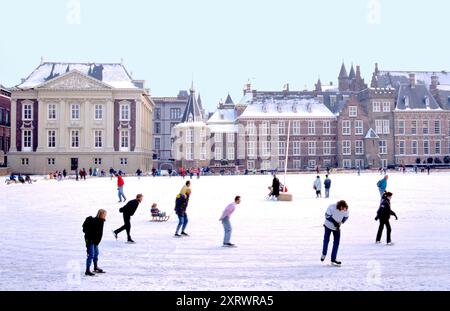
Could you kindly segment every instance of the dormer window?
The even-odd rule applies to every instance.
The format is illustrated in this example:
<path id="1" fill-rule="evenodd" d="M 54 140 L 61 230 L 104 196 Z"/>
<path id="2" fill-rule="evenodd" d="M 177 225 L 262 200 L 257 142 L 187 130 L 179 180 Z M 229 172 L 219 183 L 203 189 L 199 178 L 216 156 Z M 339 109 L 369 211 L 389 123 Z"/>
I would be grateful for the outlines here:
<path id="1" fill-rule="evenodd" d="M 425 104 L 428 109 L 430 106 L 430 100 L 428 96 L 425 96 L 424 99 Z"/>
<path id="2" fill-rule="evenodd" d="M 405 107 L 408 108 L 409 108 L 409 97 L 408 96 L 404 96 L 403 101 L 404 99 Z"/>
<path id="3" fill-rule="evenodd" d="M 292 106 L 292 111 L 295 113 L 297 113 L 297 105 L 295 104 L 293 105 Z"/>
<path id="4" fill-rule="evenodd" d="M 221 113 L 220 116 L 220 120 L 224 120 L 224 114 Z"/>
<path id="5" fill-rule="evenodd" d="M 282 106 L 283 105 L 279 104 L 277 106 L 277 110 L 280 114 L 282 111 Z"/>

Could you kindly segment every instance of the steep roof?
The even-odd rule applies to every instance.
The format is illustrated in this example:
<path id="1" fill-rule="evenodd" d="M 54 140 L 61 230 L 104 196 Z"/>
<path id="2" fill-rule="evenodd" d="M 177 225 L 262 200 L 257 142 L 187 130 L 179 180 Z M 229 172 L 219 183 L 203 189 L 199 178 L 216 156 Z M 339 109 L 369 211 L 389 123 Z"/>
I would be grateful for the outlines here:
<path id="1" fill-rule="evenodd" d="M 203 120 L 203 115 L 202 110 L 199 104 L 198 103 L 193 86 L 192 86 L 190 90 L 190 94 L 181 121 L 181 123 L 185 123 L 190 122 L 188 123 L 197 122 L 202 122 Z"/>
<path id="2" fill-rule="evenodd" d="M 75 70 L 109 85 L 114 88 L 131 89 L 138 89 L 142 86 L 134 83 L 133 80 L 123 65 L 118 63 L 69 63 L 45 62 L 40 65 L 20 84 L 16 86 L 23 89 L 34 88 L 57 77 L 61 76 L 67 73 Z"/>
<path id="3" fill-rule="evenodd" d="M 412 87 L 408 84 L 404 84 L 399 87 L 397 103 L 396 110 L 439 110 L 441 109 L 439 105 L 428 89 L 426 85 L 420 84 Z"/>
<path id="4" fill-rule="evenodd" d="M 418 84 L 423 84 L 427 86 L 431 85 L 432 76 L 437 76 L 440 84 L 450 84 L 450 72 L 444 71 L 437 72 L 429 71 L 378 71 L 378 74 L 374 75 L 374 83 L 376 83 L 376 87 L 383 88 L 389 87 L 398 88 L 402 84 L 409 84 L 409 74 L 415 74 L 416 80 Z"/>
<path id="5" fill-rule="evenodd" d="M 234 105 L 234 103 L 229 93 L 226 99 L 225 104 L 226 105 Z"/>
<path id="6" fill-rule="evenodd" d="M 352 63 L 351 69 L 349 75 L 349 79 L 354 79 L 356 76 L 355 70 L 353 65 Z"/>
<path id="7" fill-rule="evenodd" d="M 340 70 L 339 77 L 340 78 L 348 78 L 348 76 L 345 65 L 343 62 Z"/>

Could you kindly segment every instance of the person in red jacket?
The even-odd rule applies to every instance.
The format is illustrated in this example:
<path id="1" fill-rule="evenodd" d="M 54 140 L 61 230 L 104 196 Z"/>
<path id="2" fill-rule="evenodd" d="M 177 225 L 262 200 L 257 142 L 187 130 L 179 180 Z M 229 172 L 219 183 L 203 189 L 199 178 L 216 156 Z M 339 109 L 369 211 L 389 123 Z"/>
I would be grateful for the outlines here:
<path id="1" fill-rule="evenodd" d="M 123 191 L 124 181 L 122 177 L 118 174 L 116 174 L 117 180 L 117 186 L 119 199 L 119 203 L 122 202 L 122 197 L 124 202 L 126 201 L 126 198 Z"/>

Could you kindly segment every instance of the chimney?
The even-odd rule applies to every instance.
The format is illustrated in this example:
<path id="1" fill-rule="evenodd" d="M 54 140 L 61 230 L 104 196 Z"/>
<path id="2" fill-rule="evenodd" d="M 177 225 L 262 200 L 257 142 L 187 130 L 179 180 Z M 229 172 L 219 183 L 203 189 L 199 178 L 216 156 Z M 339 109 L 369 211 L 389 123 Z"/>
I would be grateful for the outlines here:
<path id="1" fill-rule="evenodd" d="M 437 90 L 437 88 L 439 84 L 439 79 L 437 75 L 435 74 L 434 73 L 431 77 L 431 83 L 430 90 Z"/>
<path id="2" fill-rule="evenodd" d="M 416 77 L 414 73 L 410 73 L 409 76 L 410 86 L 411 88 L 415 88 L 416 84 Z"/>

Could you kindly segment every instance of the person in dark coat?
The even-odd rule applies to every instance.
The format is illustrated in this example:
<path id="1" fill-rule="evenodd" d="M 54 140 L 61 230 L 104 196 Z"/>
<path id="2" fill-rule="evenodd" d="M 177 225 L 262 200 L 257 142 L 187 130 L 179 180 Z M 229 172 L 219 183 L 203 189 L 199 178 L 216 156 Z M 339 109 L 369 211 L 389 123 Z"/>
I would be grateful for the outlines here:
<path id="1" fill-rule="evenodd" d="M 85 222 L 83 224 L 83 231 L 85 234 L 85 240 L 87 252 L 86 267 L 85 276 L 94 276 L 95 274 L 90 271 L 90 267 L 93 261 L 94 265 L 94 272 L 99 273 L 105 273 L 102 269 L 98 267 L 98 261 L 99 249 L 98 247 L 102 239 L 103 233 L 104 224 L 106 217 L 107 213 L 104 209 L 100 209 L 97 214 L 95 218 L 91 216 L 86 218 Z"/>
<path id="2" fill-rule="evenodd" d="M 130 243 L 135 243 L 132 239 L 130 234 L 131 228 L 130 218 L 134 215 L 139 205 L 143 200 L 143 196 L 142 194 L 138 194 L 134 200 L 130 200 L 126 205 L 119 209 L 120 212 L 123 213 L 124 225 L 114 231 L 113 232 L 115 238 L 117 239 L 119 233 L 123 231 L 124 230 L 126 230 L 127 234 L 127 241 Z"/>
<path id="3" fill-rule="evenodd" d="M 272 186 L 272 195 L 277 198 L 280 194 L 280 182 L 278 178 L 277 178 L 275 174 L 273 179 Z"/>
<path id="4" fill-rule="evenodd" d="M 392 246 L 391 237 L 391 227 L 389 222 L 391 215 L 395 217 L 397 221 L 398 219 L 396 213 L 391 209 L 391 205 L 390 201 L 393 195 L 391 192 L 385 192 L 382 198 L 375 220 L 379 220 L 380 224 L 379 223 L 379 228 L 377 233 L 376 242 L 377 244 L 381 243 L 381 239 L 384 226 L 386 226 L 387 234 L 387 244 Z"/>
<path id="5" fill-rule="evenodd" d="M 177 226 L 176 231 L 174 236 L 177 237 L 185 236 L 189 236 L 185 231 L 186 227 L 188 223 L 188 219 L 186 211 L 188 204 L 189 196 L 191 192 L 188 188 L 185 194 L 181 193 L 177 195 L 175 205 L 175 209 L 174 209 L 179 219 L 179 222 Z M 181 230 L 181 236 L 179 233 L 180 228 Z"/>

